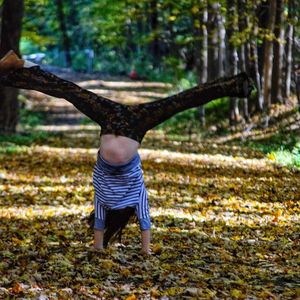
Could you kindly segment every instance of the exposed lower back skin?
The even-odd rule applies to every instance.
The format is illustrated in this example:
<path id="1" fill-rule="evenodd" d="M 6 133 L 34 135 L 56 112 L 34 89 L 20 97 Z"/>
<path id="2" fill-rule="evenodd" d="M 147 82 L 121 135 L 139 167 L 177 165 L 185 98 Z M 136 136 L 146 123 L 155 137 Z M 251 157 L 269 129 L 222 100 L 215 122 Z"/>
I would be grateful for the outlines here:
<path id="1" fill-rule="evenodd" d="M 140 145 L 137 141 L 127 137 L 110 134 L 106 134 L 101 136 L 100 143 L 100 153 L 103 158 L 108 162 L 116 165 L 120 164 L 124 164 L 128 162 L 133 158 L 137 151 Z"/>

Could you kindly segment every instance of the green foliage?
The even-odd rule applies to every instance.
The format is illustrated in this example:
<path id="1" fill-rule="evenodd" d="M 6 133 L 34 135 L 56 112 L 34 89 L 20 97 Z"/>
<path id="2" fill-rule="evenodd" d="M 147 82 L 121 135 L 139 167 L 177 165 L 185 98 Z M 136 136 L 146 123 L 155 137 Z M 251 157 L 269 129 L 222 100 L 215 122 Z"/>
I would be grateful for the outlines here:
<path id="1" fill-rule="evenodd" d="M 0 134 L 0 143 L 1 147 L 5 148 L 23 146 L 28 146 L 35 143 L 41 143 L 46 140 L 49 135 L 47 132 L 38 131 L 34 131 L 32 132 L 25 132 L 13 135 L 7 136 L 1 136 Z"/>
<path id="2" fill-rule="evenodd" d="M 45 117 L 45 113 L 32 111 L 25 108 L 24 108 L 20 110 L 20 125 L 24 127 L 25 128 L 33 128 L 44 123 Z"/>
<path id="3" fill-rule="evenodd" d="M 3 155 L 7 155 L 19 153 L 23 153 L 27 151 L 28 151 L 28 147 L 23 145 L 24 146 L 17 145 L 13 143 L 7 142 L 0 142 L 0 156 Z M 1 135 L 0 138 L 1 140 Z"/>
<path id="4" fill-rule="evenodd" d="M 265 153 L 266 154 L 274 152 L 283 151 L 285 151 L 292 152 L 293 150 L 296 146 L 299 140 L 299 137 L 294 133 L 287 133 L 287 132 L 283 130 L 279 130 L 278 133 L 277 133 L 273 135 L 269 138 L 258 142 L 250 142 L 246 143 L 246 145 L 259 150 Z"/>
<path id="5" fill-rule="evenodd" d="M 291 167 L 295 167 L 300 169 L 300 143 L 297 143 L 292 150 L 281 150 L 272 152 L 268 154 L 268 157 L 272 159 L 274 159 L 279 163 L 286 166 Z"/>
<path id="6" fill-rule="evenodd" d="M 245 145 L 253 149 L 261 151 L 270 159 L 276 161 L 281 164 L 289 167 L 293 167 L 300 168 L 300 147 L 299 136 L 295 133 L 288 133 L 283 130 L 278 130 L 280 131 L 269 138 L 262 141 L 254 141 L 246 142 Z"/>

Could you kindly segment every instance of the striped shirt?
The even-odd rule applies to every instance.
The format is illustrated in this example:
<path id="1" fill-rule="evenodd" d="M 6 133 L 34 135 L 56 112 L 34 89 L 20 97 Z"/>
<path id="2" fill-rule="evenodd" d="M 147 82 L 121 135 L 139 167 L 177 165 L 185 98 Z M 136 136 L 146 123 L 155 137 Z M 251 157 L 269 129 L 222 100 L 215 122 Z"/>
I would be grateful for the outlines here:
<path id="1" fill-rule="evenodd" d="M 122 165 L 113 165 L 104 160 L 99 153 L 94 169 L 93 176 L 93 182 L 95 194 L 94 198 L 95 214 L 95 229 L 104 229 L 105 226 L 106 210 L 113 209 L 122 209 L 126 207 L 135 207 L 141 230 L 145 230 L 150 229 L 151 225 L 150 218 L 147 192 L 144 183 L 143 174 L 141 166 L 141 162 L 139 154 L 137 153 L 130 162 Z"/>

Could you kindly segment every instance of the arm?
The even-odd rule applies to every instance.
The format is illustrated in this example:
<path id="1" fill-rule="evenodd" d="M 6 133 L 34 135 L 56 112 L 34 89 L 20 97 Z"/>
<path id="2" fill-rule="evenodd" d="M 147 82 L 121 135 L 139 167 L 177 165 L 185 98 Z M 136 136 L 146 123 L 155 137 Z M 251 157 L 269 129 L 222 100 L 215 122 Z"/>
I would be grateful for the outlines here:
<path id="1" fill-rule="evenodd" d="M 145 188 L 142 188 L 141 197 L 141 201 L 138 206 L 137 204 L 136 210 L 136 214 L 138 218 L 140 225 L 141 234 L 142 252 L 146 254 L 150 254 L 150 242 L 151 236 L 150 232 L 151 224 L 149 208 L 148 200 L 148 196 Z"/>
<path id="2" fill-rule="evenodd" d="M 99 230 L 95 229 L 94 232 L 94 248 L 97 249 L 103 249 L 103 244 L 104 230 Z"/>
<path id="3" fill-rule="evenodd" d="M 150 254 L 150 243 L 151 237 L 150 230 L 144 230 L 142 231 L 141 232 L 142 248 L 142 252 L 146 254 Z"/>
<path id="4" fill-rule="evenodd" d="M 106 215 L 106 211 L 104 207 L 97 200 L 95 196 L 94 203 L 95 212 L 94 227 L 94 248 L 97 249 L 103 249 L 104 245 L 103 244 L 104 235 L 104 231 Z"/>

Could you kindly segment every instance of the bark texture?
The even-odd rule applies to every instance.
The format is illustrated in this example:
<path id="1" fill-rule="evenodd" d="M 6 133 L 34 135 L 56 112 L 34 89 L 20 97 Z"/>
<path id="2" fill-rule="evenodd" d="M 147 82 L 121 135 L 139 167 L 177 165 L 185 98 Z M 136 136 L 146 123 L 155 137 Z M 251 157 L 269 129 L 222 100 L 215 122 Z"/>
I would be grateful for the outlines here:
<path id="1" fill-rule="evenodd" d="M 282 80 L 283 58 L 284 48 L 283 44 L 284 40 L 284 32 L 283 21 L 284 17 L 283 10 L 283 0 L 277 0 L 276 15 L 274 32 L 275 38 L 273 47 L 274 49 L 273 67 L 272 76 L 272 84 L 271 103 L 278 103 L 276 102 L 283 103 L 282 90 Z"/>
<path id="2" fill-rule="evenodd" d="M 65 54 L 66 65 L 67 67 L 71 67 L 72 63 L 71 52 L 71 44 L 70 39 L 67 33 L 66 19 L 63 8 L 63 0 L 55 0 L 56 2 L 57 10 L 57 14 L 60 28 L 62 36 L 62 41 L 63 47 Z"/>
<path id="3" fill-rule="evenodd" d="M 8 51 L 12 49 L 19 55 L 19 44 L 21 33 L 22 21 L 24 6 L 23 0 L 6 0 L 3 2 L 2 13 L 1 35 L 0 48 L 0 57 L 4 56 Z M 10 134 L 15 132 L 18 121 L 19 111 L 18 95 L 18 91 L 14 88 L 8 87 L 4 87 L 0 86 L 0 134 Z"/>
<path id="4" fill-rule="evenodd" d="M 237 31 L 237 26 L 236 20 L 234 17 L 236 13 L 236 5 L 235 1 L 227 0 L 227 5 L 228 9 L 226 18 L 227 18 L 226 34 L 227 40 L 227 73 L 231 76 L 236 75 L 238 71 L 238 59 L 237 50 L 233 43 L 231 39 L 232 39 L 234 32 Z M 230 125 L 234 125 L 238 121 L 239 117 L 239 108 L 238 104 L 240 100 L 235 97 L 230 98 L 229 119 Z"/>
<path id="5" fill-rule="evenodd" d="M 262 80 L 263 78 L 263 84 L 262 84 L 264 100 L 264 104 L 266 111 L 270 107 L 271 101 L 271 94 L 272 74 L 273 52 L 273 42 L 267 38 L 266 37 L 265 43 L 264 54 L 263 75 Z M 269 5 L 268 16 L 269 16 L 267 29 L 268 29 L 269 34 L 273 33 L 275 21 L 276 11 L 276 0 L 271 0 L 269 1 Z"/>

